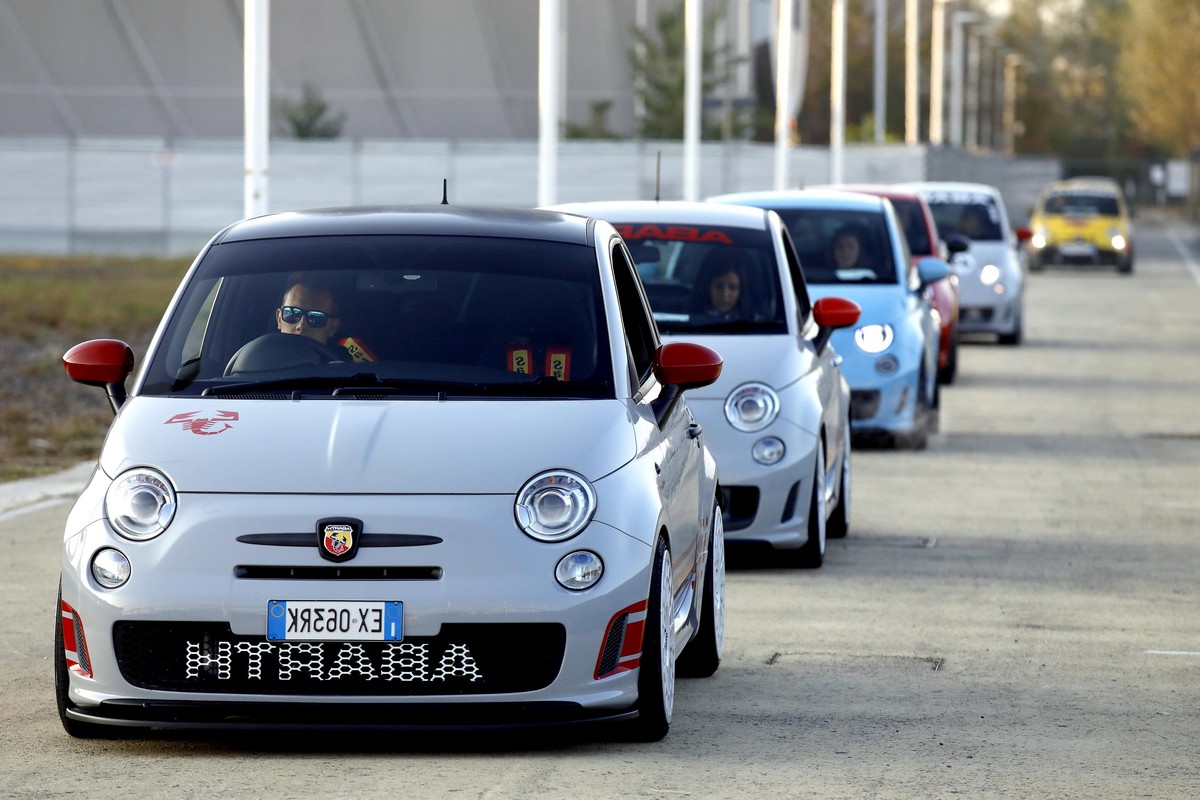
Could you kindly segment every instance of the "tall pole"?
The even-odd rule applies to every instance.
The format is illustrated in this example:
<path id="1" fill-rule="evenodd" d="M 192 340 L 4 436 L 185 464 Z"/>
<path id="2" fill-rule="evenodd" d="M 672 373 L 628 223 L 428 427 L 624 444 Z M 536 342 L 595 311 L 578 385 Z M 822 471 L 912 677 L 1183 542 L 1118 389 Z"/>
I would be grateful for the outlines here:
<path id="1" fill-rule="evenodd" d="M 979 146 L 979 93 L 980 71 L 980 34 L 977 29 L 973 34 L 968 37 L 967 46 L 966 79 L 966 101 L 965 144 L 969 149 L 978 150 Z"/>
<path id="2" fill-rule="evenodd" d="M 1007 53 L 1004 59 L 1004 98 L 1003 147 L 1005 155 L 1011 157 L 1015 154 L 1015 140 L 1017 123 L 1016 116 L 1016 71 L 1022 60 L 1017 53 Z"/>
<path id="3" fill-rule="evenodd" d="M 268 212 L 269 65 L 269 32 L 270 0 L 246 0 L 244 14 L 244 217 L 254 217 Z"/>
<path id="4" fill-rule="evenodd" d="M 873 89 L 874 101 L 873 105 L 874 117 L 874 141 L 878 144 L 885 142 L 886 126 L 887 84 L 887 0 L 875 0 L 874 15 L 874 85 Z"/>
<path id="5" fill-rule="evenodd" d="M 844 182 L 845 105 L 846 89 L 846 0 L 833 0 L 832 12 L 831 53 L 831 114 L 830 137 L 830 181 L 835 184 Z"/>
<path id="6" fill-rule="evenodd" d="M 700 200 L 699 164 L 701 127 L 701 72 L 702 28 L 701 19 L 702 11 L 701 0 L 685 0 L 685 73 L 683 171 L 683 199 L 693 201 Z"/>
<path id="7" fill-rule="evenodd" d="M 793 0 L 777 0 L 777 16 L 775 98 L 774 187 L 777 191 L 789 188 L 788 162 L 790 142 L 791 105 L 790 100 L 791 59 L 793 51 Z"/>
<path id="8" fill-rule="evenodd" d="M 934 0 L 931 34 L 930 97 L 929 124 L 929 140 L 931 144 L 939 146 L 944 143 L 943 124 L 944 111 L 943 106 L 943 95 L 945 75 L 944 62 L 944 40 L 946 4 L 952 0 Z"/>
<path id="9" fill-rule="evenodd" d="M 916 146 L 919 140 L 919 0 L 906 0 L 905 45 L 905 141 L 907 146 Z"/>
<path id="10" fill-rule="evenodd" d="M 556 189 L 557 185 L 558 123 L 559 117 L 561 52 L 560 47 L 560 32 L 561 0 L 540 0 L 539 11 L 538 105 L 539 115 L 538 206 L 544 206 L 557 202 Z"/>
<path id="11" fill-rule="evenodd" d="M 950 144 L 961 147 L 964 142 L 963 134 L 964 56 L 964 26 L 977 19 L 979 15 L 968 11 L 956 11 L 953 15 L 951 35 L 951 68 L 950 129 Z"/>

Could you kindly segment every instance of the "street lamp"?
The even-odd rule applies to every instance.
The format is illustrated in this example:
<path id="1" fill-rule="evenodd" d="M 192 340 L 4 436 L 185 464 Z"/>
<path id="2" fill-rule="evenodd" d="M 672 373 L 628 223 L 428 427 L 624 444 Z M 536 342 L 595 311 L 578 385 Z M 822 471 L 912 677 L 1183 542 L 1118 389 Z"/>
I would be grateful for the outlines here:
<path id="1" fill-rule="evenodd" d="M 940 146 L 944 143 L 943 128 L 943 93 L 945 76 L 944 61 L 944 53 L 945 5 L 954 0 L 934 0 L 931 36 L 931 54 L 929 139 L 930 144 Z"/>
<path id="2" fill-rule="evenodd" d="M 953 15 L 951 35 L 951 91 L 950 114 L 950 144 L 961 147 L 963 144 L 963 94 L 964 72 L 963 43 L 964 25 L 981 20 L 981 15 L 970 11 L 956 11 Z"/>

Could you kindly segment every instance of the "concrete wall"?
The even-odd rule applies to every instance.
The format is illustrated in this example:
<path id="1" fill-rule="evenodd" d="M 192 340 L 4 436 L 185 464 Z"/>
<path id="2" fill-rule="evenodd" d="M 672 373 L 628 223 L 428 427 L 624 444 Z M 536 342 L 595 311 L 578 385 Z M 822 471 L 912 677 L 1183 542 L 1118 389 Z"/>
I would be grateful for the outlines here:
<path id="1" fill-rule="evenodd" d="M 141 139 L 0 139 L 0 252 L 192 254 L 220 229 L 243 216 L 243 148 L 238 139 L 175 140 Z M 529 207 L 537 203 L 537 142 L 368 140 L 358 141 L 272 141 L 270 159 L 269 209 L 277 211 L 340 205 L 439 203 L 445 178 L 451 203 Z M 682 195 L 682 148 L 678 142 L 565 142 L 559 148 L 558 202 L 612 199 L 650 199 L 657 195 L 669 200 Z M 847 146 L 844 172 L 847 182 L 894 182 L 929 178 L 981 180 L 1001 187 L 1015 221 L 1025 218 L 1040 185 L 1059 176 L 1056 160 L 1018 160 L 958 154 L 918 146 Z M 771 145 L 739 142 L 704 144 L 701 154 L 701 195 L 770 188 L 774 179 L 774 151 Z M 789 152 L 789 175 L 794 186 L 823 184 L 829 181 L 829 153 L 824 147 L 799 147 Z"/>

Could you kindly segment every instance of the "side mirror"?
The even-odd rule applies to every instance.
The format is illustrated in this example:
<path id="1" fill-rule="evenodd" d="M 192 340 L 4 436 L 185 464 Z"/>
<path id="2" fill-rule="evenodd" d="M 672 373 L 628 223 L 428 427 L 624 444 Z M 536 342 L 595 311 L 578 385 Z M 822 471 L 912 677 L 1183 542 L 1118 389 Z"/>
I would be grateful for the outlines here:
<path id="1" fill-rule="evenodd" d="M 849 327 L 857 323 L 861 315 L 861 307 L 856 303 L 850 300 L 838 297 L 827 297 L 817 300 L 813 305 L 813 317 L 819 327 L 818 334 L 814 341 L 814 346 L 819 354 L 823 351 L 834 330 Z"/>
<path id="2" fill-rule="evenodd" d="M 1033 234 L 1032 230 L 1027 226 L 1017 226 L 1014 230 L 1016 236 L 1019 244 L 1022 244 L 1028 241 L 1032 238 Z"/>
<path id="3" fill-rule="evenodd" d="M 653 371 L 658 380 L 665 385 L 677 387 L 681 391 L 710 385 L 719 378 L 723 365 L 722 357 L 712 349 L 699 344 L 683 342 L 672 342 L 661 345 L 654 358 Z"/>
<path id="4" fill-rule="evenodd" d="M 946 278 L 950 276 L 951 272 L 949 265 L 940 259 L 929 257 L 924 257 L 917 261 L 917 268 L 920 281 L 921 289 Z"/>
<path id="5" fill-rule="evenodd" d="M 951 256 L 969 250 L 970 246 L 970 238 L 956 233 L 949 233 L 944 236 L 944 241 L 948 251 Z"/>
<path id="6" fill-rule="evenodd" d="M 660 346 L 655 355 L 652 367 L 654 373 L 665 389 L 651 405 L 657 422 L 661 425 L 681 398 L 684 390 L 711 385 L 721 374 L 723 363 L 721 356 L 710 348 L 695 343 L 671 342 Z"/>
<path id="7" fill-rule="evenodd" d="M 71 379 L 85 385 L 105 387 L 110 404 L 115 414 L 127 398 L 124 383 L 134 367 L 134 356 L 131 348 L 123 341 L 112 339 L 97 339 L 78 344 L 67 351 L 62 358 L 65 370 Z"/>

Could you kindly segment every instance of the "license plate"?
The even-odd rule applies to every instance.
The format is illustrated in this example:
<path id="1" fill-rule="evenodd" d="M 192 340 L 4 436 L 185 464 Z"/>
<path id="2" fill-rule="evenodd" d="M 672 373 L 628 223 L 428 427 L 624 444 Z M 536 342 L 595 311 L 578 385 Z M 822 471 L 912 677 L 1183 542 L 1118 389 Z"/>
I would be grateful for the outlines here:
<path id="1" fill-rule="evenodd" d="M 402 641 L 403 602 L 398 601 L 321 601 L 269 600 L 267 612 L 267 639 L 278 641 Z"/>
<path id="2" fill-rule="evenodd" d="M 1066 256 L 1094 256 L 1096 252 L 1095 245 L 1088 243 L 1081 243 L 1076 242 L 1072 243 L 1063 243 L 1060 248 L 1061 253 Z"/>

